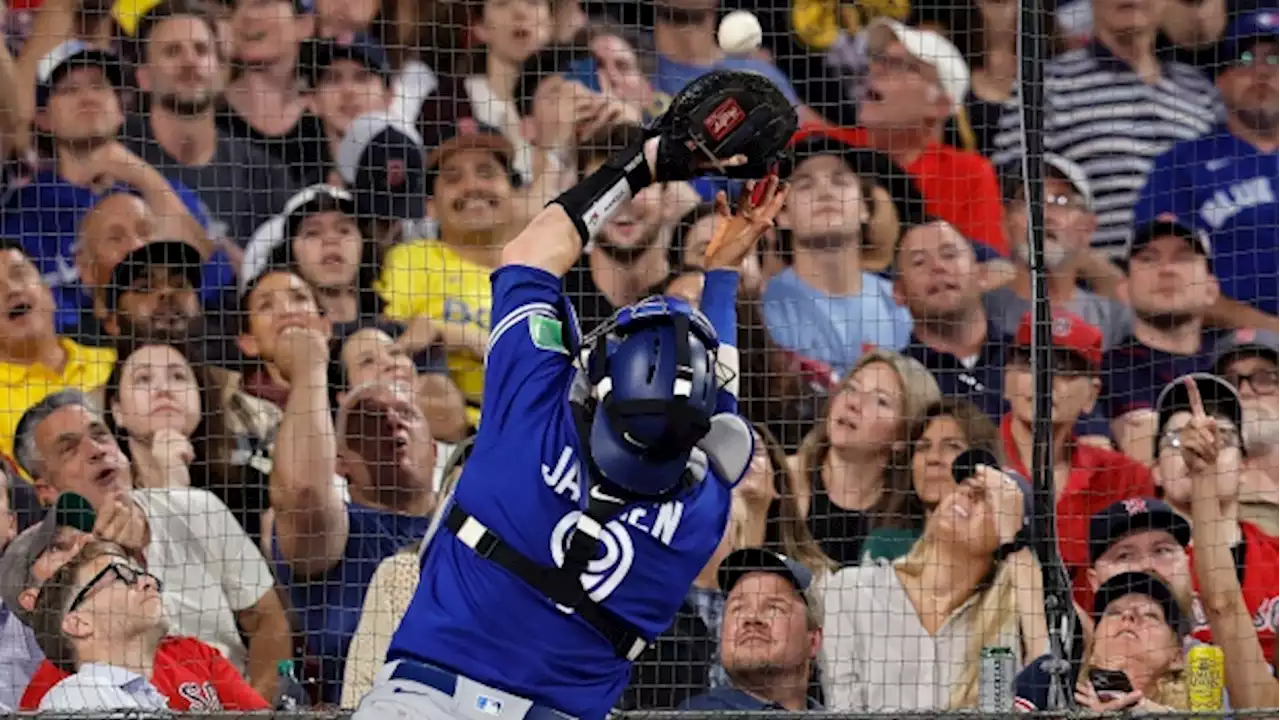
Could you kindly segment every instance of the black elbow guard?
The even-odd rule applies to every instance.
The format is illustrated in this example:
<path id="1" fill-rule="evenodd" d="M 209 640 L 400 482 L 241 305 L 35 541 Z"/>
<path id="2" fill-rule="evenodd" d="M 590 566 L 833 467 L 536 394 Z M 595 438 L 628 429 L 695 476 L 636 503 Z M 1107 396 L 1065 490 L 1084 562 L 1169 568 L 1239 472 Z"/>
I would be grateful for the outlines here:
<path id="1" fill-rule="evenodd" d="M 572 220 L 584 244 L 592 239 L 624 203 L 653 182 L 653 176 L 644 157 L 643 143 L 637 143 L 613 156 L 597 171 L 560 195 L 550 203 L 560 205 Z"/>

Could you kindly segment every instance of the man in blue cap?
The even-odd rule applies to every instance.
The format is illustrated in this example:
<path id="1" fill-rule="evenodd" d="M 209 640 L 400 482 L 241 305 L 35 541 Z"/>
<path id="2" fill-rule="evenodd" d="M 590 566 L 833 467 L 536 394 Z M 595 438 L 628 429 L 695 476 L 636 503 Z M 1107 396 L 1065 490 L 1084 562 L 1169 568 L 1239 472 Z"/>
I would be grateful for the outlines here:
<path id="1" fill-rule="evenodd" d="M 1212 260 L 1223 295 L 1208 319 L 1217 325 L 1275 330 L 1278 304 L 1275 276 L 1280 272 L 1274 241 L 1280 225 L 1278 145 L 1280 141 L 1280 115 L 1277 92 L 1277 44 L 1280 37 L 1280 14 L 1275 7 L 1244 13 L 1231 24 L 1223 41 L 1222 57 L 1230 61 L 1215 81 L 1227 110 L 1225 122 L 1203 137 L 1177 144 L 1155 162 L 1135 209 L 1135 227 L 1141 227 L 1169 213 L 1209 235 L 1215 251 Z"/>
<path id="2" fill-rule="evenodd" d="M 314 111 L 323 122 L 325 134 L 330 146 L 330 157 L 338 158 L 338 148 L 350 125 L 356 118 L 367 113 L 386 111 L 392 99 L 391 84 L 392 74 L 386 50 L 373 39 L 361 33 L 349 43 L 341 44 L 333 40 L 314 40 L 305 47 L 304 58 L 313 93 Z"/>

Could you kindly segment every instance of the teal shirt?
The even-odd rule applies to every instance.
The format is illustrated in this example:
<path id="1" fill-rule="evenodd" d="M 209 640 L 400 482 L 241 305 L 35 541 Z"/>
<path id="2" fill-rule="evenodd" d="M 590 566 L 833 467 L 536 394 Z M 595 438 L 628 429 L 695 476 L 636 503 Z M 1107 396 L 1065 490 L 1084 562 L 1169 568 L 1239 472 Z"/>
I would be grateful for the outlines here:
<path id="1" fill-rule="evenodd" d="M 888 528 L 880 528 L 872 532 L 864 542 L 862 549 L 862 565 L 886 563 L 891 563 L 906 555 L 921 535 L 922 531 L 918 529 Z"/>

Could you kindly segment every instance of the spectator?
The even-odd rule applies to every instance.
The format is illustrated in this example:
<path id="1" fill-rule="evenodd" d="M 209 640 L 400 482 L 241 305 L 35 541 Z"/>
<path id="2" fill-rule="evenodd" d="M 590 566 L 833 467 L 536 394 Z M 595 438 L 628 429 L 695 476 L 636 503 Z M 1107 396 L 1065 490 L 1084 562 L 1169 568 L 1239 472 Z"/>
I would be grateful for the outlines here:
<path id="1" fill-rule="evenodd" d="M 866 352 L 850 372 L 844 376 L 839 391 L 831 398 L 826 415 L 807 435 L 791 462 L 797 485 L 796 501 L 812 535 L 829 557 L 841 566 L 860 563 L 864 539 L 886 519 L 881 512 L 894 498 L 885 491 L 892 445 L 903 438 L 908 426 L 922 416 L 927 407 L 941 399 L 937 384 L 920 363 L 891 351 L 876 349 Z"/>
<path id="2" fill-rule="evenodd" d="M 1102 585 L 1118 575 L 1136 572 L 1153 574 L 1168 586 L 1184 615 L 1193 618 L 1200 612 L 1193 585 L 1188 547 L 1191 541 L 1191 524 L 1164 501 L 1148 497 L 1135 497 L 1117 501 L 1094 515 L 1089 521 L 1089 554 L 1090 566 L 1084 575 L 1090 593 L 1097 593 Z M 1084 637 L 1092 635 L 1092 615 L 1082 610 L 1092 603 L 1077 607 L 1078 617 L 1088 630 Z"/>
<path id="3" fill-rule="evenodd" d="M 1082 168 L 1066 158 L 1050 153 L 1043 157 L 1045 169 L 1043 202 L 1045 286 L 1052 308 L 1078 315 L 1103 333 L 1103 350 L 1108 350 L 1132 333 L 1132 309 L 1114 298 L 1116 284 L 1124 278 L 1108 259 L 1091 251 L 1090 240 L 1097 223 L 1093 210 L 1092 192 Z M 1011 167 L 1002 179 L 1005 207 L 1005 227 L 1010 243 L 1015 276 L 1010 284 L 983 294 L 983 306 L 993 324 L 1004 334 L 1014 334 L 1023 316 L 1032 309 L 1030 251 L 1027 239 L 1030 219 L 1020 170 Z M 1081 288 L 1081 280 L 1106 279 L 1095 286 L 1110 285 L 1110 293 L 1100 294 Z"/>
<path id="4" fill-rule="evenodd" d="M 393 321 L 336 326 L 331 346 L 330 385 L 335 406 L 340 405 L 349 390 L 368 384 L 385 381 L 403 384 L 417 394 L 419 407 L 425 416 L 435 438 L 444 442 L 458 442 L 467 434 L 466 408 L 464 398 L 449 376 L 447 364 L 440 345 L 433 342 L 423 342 L 422 337 L 433 338 L 439 334 L 431 320 L 421 316 L 415 319 L 415 326 L 407 328 Z"/>
<path id="5" fill-rule="evenodd" d="M 1222 67 L 1223 59 L 1219 51 L 1228 25 L 1229 13 L 1227 0 L 1206 0 L 1196 4 L 1171 3 L 1162 8 L 1160 15 L 1160 31 L 1156 43 L 1156 54 L 1196 68 L 1212 79 Z M 1233 10 L 1250 7 L 1256 0 L 1246 0 L 1246 2 L 1232 2 Z"/>
<path id="6" fill-rule="evenodd" d="M 586 43 L 597 68 L 596 80 L 600 92 L 607 97 L 615 98 L 641 109 L 646 119 L 660 117 L 667 107 L 658 105 L 659 98 L 651 81 L 657 69 L 658 60 L 652 37 L 634 28 L 600 19 L 594 19 L 585 28 Z M 590 78 L 578 78 L 571 73 L 568 79 L 577 79 L 587 87 L 592 88 Z M 558 6 L 572 3 L 557 3 Z"/>
<path id="7" fill-rule="evenodd" d="M 281 414 L 273 405 L 239 391 L 205 365 L 192 362 L 189 350 L 164 345 L 140 343 L 124 353 L 104 388 L 103 404 L 109 411 L 109 423 L 132 463 L 138 488 L 174 488 L 193 487 L 210 491 L 224 503 L 256 546 L 260 546 L 263 513 L 269 508 L 267 479 L 272 468 L 271 445 Z"/>
<path id="8" fill-rule="evenodd" d="M 1148 712 L 1167 712 L 1187 709 L 1189 705 L 1188 689 L 1182 661 L 1181 640 L 1185 631 L 1185 620 L 1170 588 L 1156 576 L 1138 572 L 1125 572 L 1111 578 L 1100 586 L 1092 608 L 1098 624 L 1092 643 L 1086 648 L 1084 663 L 1071 679 L 1075 682 L 1074 700 L 1082 707 L 1097 713 L 1124 709 Z M 1018 675 L 1015 686 L 1015 707 L 1026 712 L 1049 707 L 1049 683 L 1047 675 L 1037 660 Z M 1089 674 L 1093 669 L 1123 672 L 1134 690 L 1114 697 L 1095 690 Z"/>
<path id="9" fill-rule="evenodd" d="M 0 557 L 0 650 L 0 712 L 14 712 L 19 709 L 24 691 L 44 657 L 28 624 L 38 588 L 63 563 L 78 552 L 89 536 L 75 530 L 72 506 L 61 498 L 53 508 L 49 509 L 36 524 L 10 539 Z M 28 487 L 18 476 L 15 468 L 9 482 Z"/>
<path id="10" fill-rule="evenodd" d="M 1105 354 L 1102 375 L 1106 382 L 1106 411 L 1118 447 L 1135 460 L 1148 464 L 1153 461 L 1151 438 L 1158 434 L 1153 409 L 1158 390 L 1179 375 L 1207 369 L 1214 337 L 1205 330 L 1204 317 L 1219 296 L 1219 287 L 1212 270 L 1212 249 L 1205 234 L 1172 220 L 1158 220 L 1138 230 L 1128 246 L 1129 292 L 1135 315 L 1133 334 Z"/>
<path id="11" fill-rule="evenodd" d="M 852 367 L 868 346 L 900 351 L 906 344 L 911 331 L 911 316 L 894 301 L 890 282 L 861 269 L 863 231 L 869 219 L 869 196 L 856 172 L 855 151 L 836 142 L 811 139 L 794 146 L 796 163 L 790 175 L 791 193 L 779 218 L 779 227 L 788 230 L 793 247 L 792 266 L 772 278 L 762 294 L 763 314 L 770 334 L 782 347 L 827 364 L 842 374 Z"/>
<path id="12" fill-rule="evenodd" d="M 131 252 L 117 264 L 103 293 L 105 315 L 103 326 L 109 336 L 117 338 L 148 338 L 160 341 L 179 341 L 193 336 L 192 329 L 201 323 L 202 310 L 198 293 L 202 287 L 202 275 L 198 252 L 186 243 L 171 241 L 156 241 L 143 246 Z"/>
<path id="13" fill-rule="evenodd" d="M 1280 346 L 1276 333 L 1266 331 L 1240 330 L 1223 337 L 1214 348 L 1213 373 L 1225 379 L 1236 388 L 1241 398 L 1244 423 L 1242 429 L 1245 452 L 1245 471 L 1241 478 L 1240 513 L 1241 519 L 1254 524 L 1274 538 L 1277 534 L 1277 507 L 1280 490 L 1280 417 L 1277 410 L 1277 398 L 1280 393 L 1280 375 L 1277 371 L 1277 358 Z"/>
<path id="14" fill-rule="evenodd" d="M 4 299 L 4 313 L 0 315 L 0 454 L 14 457 L 14 435 L 19 419 L 26 410 L 47 395 L 63 388 L 88 390 L 101 384 L 109 374 L 115 361 L 115 352 L 109 349 L 87 347 L 55 332 L 55 307 L 52 293 L 42 280 L 36 265 L 21 246 L 9 241 L 0 240 L 0 298 Z"/>
<path id="15" fill-rule="evenodd" d="M 333 40 L 319 40 L 310 44 L 310 57 L 306 67 L 313 92 L 312 102 L 316 113 L 323 123 L 329 149 L 329 157 L 336 159 L 341 142 L 352 122 L 358 117 L 367 113 L 388 111 L 391 100 L 391 69 L 385 49 L 373 39 L 361 33 L 348 42 L 341 43 Z"/>
<path id="16" fill-rule="evenodd" d="M 995 148 L 995 137 L 1004 106 L 1014 95 L 1019 71 L 1018 38 L 1018 6 L 1001 0 L 978 0 L 970 14 L 971 27 L 952 27 L 951 37 L 963 45 L 968 44 L 972 50 L 964 54 L 972 70 L 970 91 L 965 100 L 965 116 L 969 122 L 969 130 L 973 135 L 975 150 L 984 157 L 990 157 Z M 1005 230 L 1010 243 L 1018 243 L 1020 237 Z"/>
<path id="17" fill-rule="evenodd" d="M 379 289 L 387 304 L 387 315 L 406 322 L 420 315 L 433 320 L 448 354 L 451 374 L 467 401 L 469 422 L 477 425 L 484 381 L 483 362 L 489 336 L 491 299 L 488 275 L 500 264 L 500 252 L 510 228 L 512 185 L 511 145 L 495 128 L 461 122 L 452 136 L 442 141 L 427 159 L 429 212 L 440 224 L 440 240 L 421 239 L 396 248 L 387 254 Z"/>
<path id="18" fill-rule="evenodd" d="M 322 315 L 316 293 L 303 278 L 285 269 L 268 268 L 250 283 L 242 293 L 240 310 L 241 326 L 237 342 L 248 363 L 243 388 L 248 394 L 263 399 L 279 408 L 284 408 L 290 392 L 290 378 L 278 367 L 277 358 L 280 339 L 284 331 L 321 321 Z"/>
<path id="19" fill-rule="evenodd" d="M 289 588 L 294 607 L 298 609 L 310 657 L 320 661 L 321 701 L 330 704 L 339 700 L 349 641 L 356 628 L 369 579 L 381 561 L 424 536 L 436 505 L 433 478 L 435 446 L 413 391 L 383 379 L 350 390 L 332 418 L 327 381 L 329 360 L 327 330 L 318 318 L 310 318 L 281 329 L 273 357 L 281 374 L 290 381 L 289 396 L 277 438 L 271 479 L 273 559 L 280 582 Z M 346 478 L 351 497 L 348 502 L 331 479 L 338 473 Z"/>
<path id="20" fill-rule="evenodd" d="M 167 636 L 170 622 L 165 609 L 161 582 L 117 544 L 92 541 L 58 570 L 40 587 L 30 618 L 37 641 L 59 677 L 49 686 L 40 672 L 32 683 L 45 692 L 37 704 L 40 710 L 64 710 L 97 711 L 136 708 L 147 710 L 173 709 L 199 712 L 269 709 L 269 705 L 215 649 L 195 639 Z"/>
<path id="21" fill-rule="evenodd" d="M 755 454 L 747 474 L 737 488 L 739 501 L 748 510 L 740 531 L 742 535 L 741 547 L 760 548 L 783 555 L 806 567 L 820 581 L 836 567 L 812 536 L 797 502 L 797 482 L 789 467 L 785 452 L 765 425 L 757 422 L 752 424 L 756 439 Z"/>
<path id="22" fill-rule="evenodd" d="M 314 5 L 315 13 L 315 36 L 343 45 L 355 44 L 362 33 L 375 26 L 381 15 L 381 3 L 371 0 L 316 0 Z"/>
<path id="23" fill-rule="evenodd" d="M 203 258 L 210 254 L 203 227 L 204 217 L 198 197 L 184 186 L 173 184 L 117 140 L 123 119 L 118 93 L 123 73 L 115 56 L 73 41 L 58 46 L 41 61 L 37 87 L 38 108 L 37 125 L 52 138 L 57 169 L 43 171 L 6 198 L 0 218 L 0 229 L 7 237 L 19 240 L 51 288 L 77 284 L 74 244 L 78 225 L 102 192 L 121 186 L 132 188 L 143 196 L 155 219 L 154 236 L 188 241 L 200 249 Z M 80 321 L 80 310 L 91 305 L 86 293 L 59 291 L 58 329 L 73 330 Z"/>
<path id="24" fill-rule="evenodd" d="M 979 695 L 979 663 L 973 662 L 982 647 L 1010 647 L 1018 667 L 1027 652 L 1019 638 L 1020 626 L 1016 595 L 1016 560 L 1005 559 L 1027 518 L 1030 491 L 1025 482 L 982 466 L 974 477 L 967 479 L 944 498 L 912 551 L 896 564 L 847 567 L 836 573 L 827 588 L 825 630 L 832 643 L 826 650 L 832 698 L 828 705 L 838 712 L 954 710 L 976 707 Z"/>
<path id="25" fill-rule="evenodd" d="M 1275 279 L 1280 272 L 1271 241 L 1280 226 L 1276 199 L 1280 194 L 1276 156 L 1280 135 L 1280 112 L 1277 108 L 1277 43 L 1280 30 L 1276 8 L 1245 13 L 1233 23 L 1224 46 L 1229 63 L 1216 78 L 1226 109 L 1225 122 L 1204 136 L 1179 143 L 1155 159 L 1135 208 L 1135 221 L 1144 225 L 1170 212 L 1194 228 L 1210 234 L 1214 247 L 1213 263 L 1222 288 L 1223 299 L 1239 301 L 1230 306 L 1219 304 L 1213 316 L 1215 323 L 1230 327 L 1254 327 L 1275 330 L 1279 299 Z"/>
<path id="26" fill-rule="evenodd" d="M 895 458 L 890 462 L 890 492 L 894 508 L 886 513 L 885 524 L 871 533 L 864 544 L 862 564 L 892 562 L 907 554 L 922 533 L 929 517 L 944 497 L 955 488 L 951 465 L 959 455 L 969 449 L 985 450 L 998 460 L 1004 455 L 997 428 L 981 410 L 967 401 L 945 397 L 928 407 L 919 421 L 912 423 L 904 448 L 895 448 Z"/>
<path id="27" fill-rule="evenodd" d="M 582 257 L 566 276 L 565 293 L 573 301 L 583 332 L 589 332 L 612 317 L 617 310 L 647 297 L 662 294 L 675 268 L 670 266 L 667 250 L 671 245 L 673 229 L 683 215 L 697 204 L 697 194 L 687 182 L 653 184 L 632 198 L 628 199 L 585 249 Z M 584 178 L 598 171 L 611 156 L 641 139 L 644 133 L 638 125 L 620 124 L 607 127 L 587 139 L 580 151 L 577 164 Z"/>
<path id="28" fill-rule="evenodd" d="M 407 237 L 406 230 L 426 218 L 428 188 L 426 153 L 422 139 L 411 127 L 394 120 L 387 113 L 368 113 L 358 117 L 350 123 L 340 145 L 336 163 L 336 177 L 329 177 L 329 184 L 344 186 L 354 196 L 357 214 L 366 223 L 362 229 L 365 238 L 377 244 L 379 251 L 384 253 Z"/>
<path id="29" fill-rule="evenodd" d="M 1207 374 L 1196 374 L 1176 379 L 1162 391 L 1157 403 L 1159 433 L 1152 444 L 1157 448 L 1156 476 L 1167 502 L 1185 516 L 1195 516 L 1196 481 L 1213 485 L 1218 506 L 1212 516 L 1215 522 L 1232 526 L 1221 539 L 1230 548 L 1245 608 L 1252 619 L 1267 660 L 1273 667 L 1276 663 L 1277 589 L 1277 569 L 1280 565 L 1280 544 L 1253 525 L 1239 521 L 1239 487 L 1243 454 L 1241 442 L 1242 408 L 1239 396 L 1233 387 L 1223 379 Z M 1189 463 L 1180 443 L 1186 435 L 1183 431 L 1194 419 L 1194 404 L 1187 386 L 1187 378 L 1193 381 L 1208 417 L 1215 423 L 1218 448 L 1211 468 L 1214 475 L 1207 477 L 1201 463 Z M 1206 581 L 1221 574 L 1216 568 L 1208 578 L 1196 577 L 1206 614 L 1221 616 L 1227 602 L 1236 600 L 1223 594 L 1221 585 L 1206 585 Z M 1196 617 L 1193 633 L 1198 640 L 1212 642 L 1211 627 L 1203 618 Z M 1195 564 L 1195 553 L 1192 549 L 1193 567 L 1200 568 L 1203 564 Z M 1211 610 L 1211 603 L 1221 604 Z"/>
<path id="30" fill-rule="evenodd" d="M 1100 368 L 1102 356 L 1100 332 L 1077 316 L 1061 313 L 1052 318 L 1052 456 L 1054 464 L 1058 553 L 1080 592 L 1088 562 L 1089 520 L 1095 513 L 1122 498 L 1154 496 L 1155 488 L 1147 468 L 1121 453 L 1081 439 L 1075 429 L 1080 420 L 1091 413 L 1101 390 Z M 1014 338 L 1005 367 L 1004 393 L 1011 409 L 1000 422 L 1007 464 L 1025 477 L 1030 477 L 1034 442 L 1033 424 L 1035 417 L 1034 379 L 1031 367 L 1032 317 L 1028 312 Z M 1080 602 L 1088 607 L 1086 596 Z"/>
<path id="31" fill-rule="evenodd" d="M 420 564 L 421 542 L 416 542 L 382 561 L 370 580 L 359 622 L 350 642 L 345 666 L 340 706 L 344 708 L 355 707 L 372 686 L 375 675 L 382 666 L 391 637 L 410 604 L 415 590 L 420 582 Z M 449 496 L 474 445 L 473 436 L 459 443 L 442 468 L 442 481 L 438 493 L 441 498 Z"/>
<path id="32" fill-rule="evenodd" d="M 1002 255 L 1008 252 L 1002 225 L 999 188 L 991 164 L 978 154 L 949 147 L 941 142 L 941 132 L 948 119 L 963 106 L 969 85 L 969 69 L 956 47 L 936 32 L 909 28 L 887 18 L 877 19 L 867 29 L 870 67 L 858 101 L 859 128 L 827 130 L 819 128 L 801 129 L 798 140 L 817 134 L 828 134 L 850 145 L 868 147 L 886 154 L 913 176 L 925 200 L 925 211 L 954 225 L 962 234 Z"/>
<path id="33" fill-rule="evenodd" d="M 234 53 L 242 72 L 227 85 L 216 113 L 219 129 L 227 136 L 250 142 L 292 173 L 296 187 L 325 181 L 324 171 L 333 159 L 330 155 L 321 120 L 309 112 L 299 77 L 300 44 L 313 33 L 314 23 L 311 0 L 235 0 L 231 19 Z"/>
<path id="34" fill-rule="evenodd" d="M 1093 236 L 1093 247 L 1119 258 L 1134 226 L 1134 207 L 1142 181 L 1150 171 L 1154 160 L 1178 141 L 1189 140 L 1207 132 L 1221 114 L 1221 101 L 1211 83 L 1195 67 L 1160 60 L 1154 51 L 1164 3 L 1146 2 L 1135 5 L 1125 0 L 1093 0 L 1093 37 L 1087 45 L 1049 59 L 1044 69 L 1044 148 L 1080 165 L 1088 176 L 1099 226 Z M 1001 119 L 993 162 L 1001 167 L 1022 159 L 1021 103 L 1010 103 Z"/>
<path id="35" fill-rule="evenodd" d="M 727 596 L 721 630 L 721 658 L 731 683 L 685 702 L 681 709 L 697 711 L 727 710 L 750 711 L 775 710 L 798 711 L 823 709 L 810 693 L 811 681 L 823 640 L 822 602 L 812 590 L 813 575 L 809 569 L 789 558 L 761 548 L 743 548 L 729 554 L 720 564 L 718 571 L 719 585 Z"/>
<path id="36" fill-rule="evenodd" d="M 133 476 L 129 464 L 101 416 L 84 393 L 65 389 L 46 398 L 23 414 L 16 433 L 17 459 L 47 503 L 61 492 L 75 492 L 85 497 L 98 514 L 94 532 L 148 558 L 150 570 L 166 585 L 165 594 L 175 633 L 199 638 L 222 651 L 263 697 L 272 697 L 276 686 L 276 663 L 290 654 L 288 624 L 266 563 L 225 506 L 213 494 L 197 489 L 159 489 L 130 491 Z"/>
<path id="37" fill-rule="evenodd" d="M 256 227 L 271 216 L 293 190 L 294 182 L 287 167 L 244 138 L 228 136 L 215 122 L 215 109 L 228 74 L 218 41 L 214 19 L 205 8 L 190 0 L 165 0 L 142 15 L 137 30 L 140 60 L 137 72 L 138 85 L 147 96 L 146 113 L 132 115 L 125 123 L 121 142 L 172 181 L 197 191 L 209 217 L 209 237 L 232 258 L 222 263 L 223 272 L 216 287 L 228 286 L 234 279 L 230 267 L 239 265 L 239 249 L 244 247 Z"/>

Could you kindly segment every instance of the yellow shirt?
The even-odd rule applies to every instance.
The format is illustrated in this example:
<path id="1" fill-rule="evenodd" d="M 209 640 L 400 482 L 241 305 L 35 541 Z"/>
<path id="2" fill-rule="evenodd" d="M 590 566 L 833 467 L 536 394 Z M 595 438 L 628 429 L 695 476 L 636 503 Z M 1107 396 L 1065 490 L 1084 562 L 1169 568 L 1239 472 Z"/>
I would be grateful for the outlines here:
<path id="1" fill-rule="evenodd" d="M 490 280 L 492 269 L 467 260 L 439 241 L 424 239 L 396 246 L 387 255 L 378 289 L 388 306 L 386 311 L 389 316 L 404 322 L 417 315 L 424 315 L 438 322 L 470 326 L 488 332 L 491 326 L 492 298 Z M 466 400 L 468 420 L 478 426 L 484 379 L 484 361 L 463 349 L 448 352 L 448 363 L 452 377 Z"/>
<path id="2" fill-rule="evenodd" d="M 113 349 L 82 346 L 63 336 L 58 342 L 68 355 L 62 373 L 58 373 L 43 365 L 24 365 L 0 363 L 0 451 L 13 458 L 14 435 L 18 424 L 25 411 L 52 393 L 65 389 L 74 388 L 88 393 L 103 385 L 110 375 L 117 356 Z"/>

